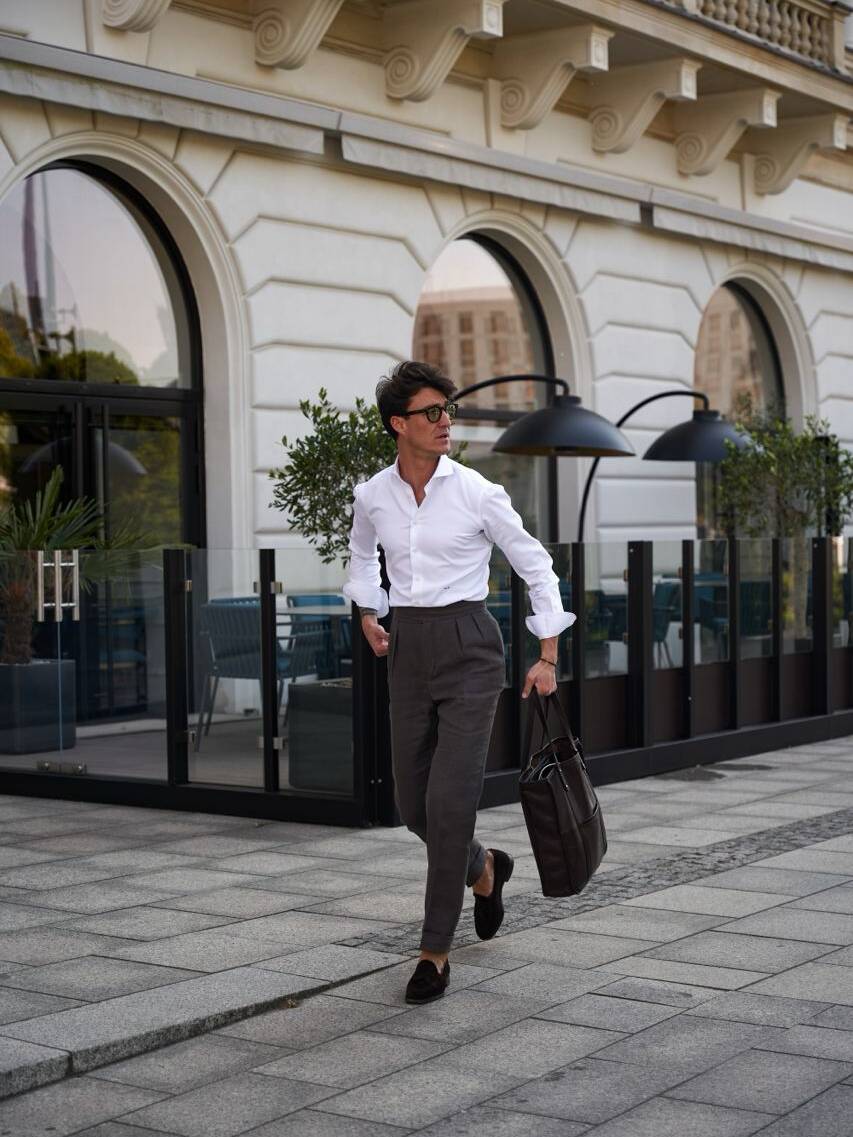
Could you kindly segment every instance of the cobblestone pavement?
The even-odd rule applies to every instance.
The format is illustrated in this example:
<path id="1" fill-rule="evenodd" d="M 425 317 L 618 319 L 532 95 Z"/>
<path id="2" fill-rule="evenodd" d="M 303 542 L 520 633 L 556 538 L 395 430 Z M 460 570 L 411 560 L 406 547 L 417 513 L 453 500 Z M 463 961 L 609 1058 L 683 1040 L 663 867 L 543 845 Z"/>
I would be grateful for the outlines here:
<path id="1" fill-rule="evenodd" d="M 389 1137 L 415 1132 L 432 1137 L 569 1137 L 581 1133 L 604 1137 L 852 1137 L 853 1100 L 853 738 L 605 787 L 601 792 L 611 846 L 602 870 L 580 898 L 543 900 L 518 806 L 483 811 L 478 833 L 516 856 L 505 927 L 491 944 L 475 940 L 468 902 L 451 964 L 451 992 L 431 1007 L 408 1009 L 401 999 L 417 938 L 424 866 L 421 845 L 401 830 L 359 831 L 19 798 L 0 798 L 0 1046 L 0 1084 L 13 1096 L 0 1103 L 0 1137 L 181 1135 L 185 1137 Z"/>

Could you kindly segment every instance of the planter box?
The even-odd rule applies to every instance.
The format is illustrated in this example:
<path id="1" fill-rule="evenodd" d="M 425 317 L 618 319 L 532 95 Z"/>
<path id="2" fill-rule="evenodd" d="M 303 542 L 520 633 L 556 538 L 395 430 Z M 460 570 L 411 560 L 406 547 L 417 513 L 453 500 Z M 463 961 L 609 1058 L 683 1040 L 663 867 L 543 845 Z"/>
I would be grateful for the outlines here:
<path id="1" fill-rule="evenodd" d="M 76 744 L 75 689 L 75 661 L 70 659 L 61 661 L 36 659 L 27 664 L 0 664 L 0 752 L 17 754 L 55 751 L 73 748 Z"/>
<path id="2" fill-rule="evenodd" d="M 288 759 L 288 779 L 291 787 L 298 790 L 351 795 L 353 791 L 353 763 L 352 682 L 349 678 L 312 683 L 298 682 L 290 685 L 288 691 Z"/>

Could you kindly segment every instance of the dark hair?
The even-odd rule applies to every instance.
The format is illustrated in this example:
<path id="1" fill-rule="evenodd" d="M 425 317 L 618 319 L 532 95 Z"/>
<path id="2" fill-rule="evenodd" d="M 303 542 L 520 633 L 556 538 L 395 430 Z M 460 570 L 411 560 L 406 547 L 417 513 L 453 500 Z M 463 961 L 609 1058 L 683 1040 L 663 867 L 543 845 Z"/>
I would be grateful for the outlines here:
<path id="1" fill-rule="evenodd" d="M 391 373 L 380 380 L 376 388 L 376 398 L 379 411 L 385 429 L 396 440 L 397 433 L 390 424 L 391 416 L 400 415 L 407 410 L 411 398 L 421 389 L 432 388 L 437 390 L 449 400 L 456 389 L 452 381 L 438 368 L 428 363 L 416 361 L 405 361 L 398 364 Z"/>

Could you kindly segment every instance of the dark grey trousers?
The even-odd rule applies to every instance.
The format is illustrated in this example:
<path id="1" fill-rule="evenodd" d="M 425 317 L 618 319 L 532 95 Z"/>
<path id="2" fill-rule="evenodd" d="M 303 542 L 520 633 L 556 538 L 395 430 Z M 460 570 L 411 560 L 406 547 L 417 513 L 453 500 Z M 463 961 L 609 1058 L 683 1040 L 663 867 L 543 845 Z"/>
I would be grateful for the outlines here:
<path id="1" fill-rule="evenodd" d="M 449 951 L 462 906 L 465 886 L 474 884 L 485 868 L 485 849 L 473 836 L 494 714 L 505 677 L 504 648 L 499 628 L 482 601 L 465 601 L 438 608 L 396 608 L 393 613 L 388 660 L 393 771 L 397 804 L 404 824 L 427 844 L 428 867 L 421 949 L 441 953 Z"/>

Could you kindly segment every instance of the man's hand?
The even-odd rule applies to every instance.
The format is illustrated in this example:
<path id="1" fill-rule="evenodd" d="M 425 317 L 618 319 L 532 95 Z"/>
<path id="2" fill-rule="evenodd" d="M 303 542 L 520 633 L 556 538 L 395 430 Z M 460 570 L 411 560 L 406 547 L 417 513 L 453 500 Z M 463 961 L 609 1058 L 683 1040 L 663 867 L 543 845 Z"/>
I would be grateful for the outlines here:
<path id="1" fill-rule="evenodd" d="M 558 647 L 558 637 L 551 637 L 540 640 L 540 659 L 528 671 L 522 693 L 522 697 L 526 699 L 534 687 L 540 695 L 546 696 L 556 692 L 556 663 Z"/>
<path id="2" fill-rule="evenodd" d="M 557 687 L 556 678 L 556 668 L 550 664 L 540 661 L 532 666 L 527 674 L 522 694 L 522 698 L 526 699 L 534 687 L 541 696 L 546 696 L 555 692 Z"/>
<path id="3" fill-rule="evenodd" d="M 362 630 L 376 657 L 382 657 L 388 655 L 389 635 L 379 623 L 376 615 L 364 615 L 361 621 Z"/>

